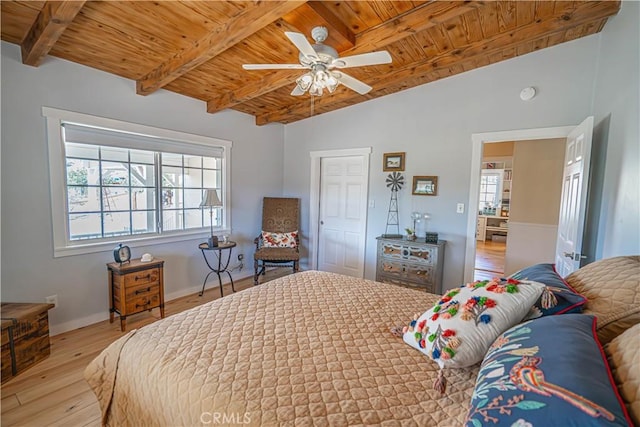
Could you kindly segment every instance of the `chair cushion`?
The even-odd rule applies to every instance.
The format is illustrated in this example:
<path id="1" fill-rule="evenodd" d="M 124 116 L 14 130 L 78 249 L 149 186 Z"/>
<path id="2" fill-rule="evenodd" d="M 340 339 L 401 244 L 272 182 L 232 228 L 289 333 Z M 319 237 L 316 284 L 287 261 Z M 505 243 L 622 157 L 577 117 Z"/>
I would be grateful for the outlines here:
<path id="1" fill-rule="evenodd" d="M 278 233 L 280 232 L 269 232 L 263 230 L 261 233 L 262 238 L 264 247 L 277 247 L 294 248 L 298 246 L 297 240 L 298 236 L 298 231 L 286 232 Z"/>
<path id="2" fill-rule="evenodd" d="M 281 248 L 277 247 L 273 248 L 269 247 L 263 247 L 254 252 L 254 260 L 273 261 L 298 261 L 300 257 L 299 253 L 297 248 Z"/>

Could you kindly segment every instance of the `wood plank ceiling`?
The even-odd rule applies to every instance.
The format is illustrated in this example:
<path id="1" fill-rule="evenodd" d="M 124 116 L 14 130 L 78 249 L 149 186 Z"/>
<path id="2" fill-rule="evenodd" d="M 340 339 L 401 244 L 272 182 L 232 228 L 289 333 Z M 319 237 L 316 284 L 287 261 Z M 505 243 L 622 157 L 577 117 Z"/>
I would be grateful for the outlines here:
<path id="1" fill-rule="evenodd" d="M 310 95 L 291 96 L 295 80 L 304 70 L 247 71 L 241 68 L 243 63 L 298 63 L 298 51 L 284 35 L 285 31 L 301 32 L 310 39 L 311 28 L 321 25 L 330 29 L 327 43 L 344 56 L 386 49 L 394 61 L 390 64 L 348 69 L 348 73 L 373 87 L 372 91 L 363 96 L 341 85 L 334 93 L 314 98 L 314 114 L 320 114 L 427 83 L 599 32 L 610 17 L 620 10 L 620 1 L 327 1 L 12 1 L 1 0 L 1 39 L 21 46 L 23 63 L 36 67 L 51 55 L 111 73 L 135 81 L 138 95 L 147 96 L 161 88 L 204 101 L 208 112 L 213 113 L 230 108 L 253 115 L 259 125 L 274 122 L 289 123 L 310 117 Z"/>

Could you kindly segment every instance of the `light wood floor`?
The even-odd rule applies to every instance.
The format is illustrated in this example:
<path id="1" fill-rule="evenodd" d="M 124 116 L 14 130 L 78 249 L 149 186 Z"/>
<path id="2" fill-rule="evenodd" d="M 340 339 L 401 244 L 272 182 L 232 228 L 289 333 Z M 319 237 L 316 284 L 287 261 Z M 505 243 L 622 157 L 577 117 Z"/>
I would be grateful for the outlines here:
<path id="1" fill-rule="evenodd" d="M 474 276 L 474 280 L 489 280 L 494 277 L 504 275 L 504 268 L 506 248 L 506 243 L 489 241 L 476 241 L 476 254 Z"/>
<path id="2" fill-rule="evenodd" d="M 51 356 L 1 386 L 1 409 L 0 423 L 3 427 L 16 426 L 100 426 L 100 410 L 97 400 L 83 377 L 83 372 L 88 363 L 113 341 L 122 336 L 118 317 L 112 325 L 108 320 L 59 335 L 51 337 Z M 210 282 L 202 298 L 196 294 L 165 302 L 165 315 L 169 316 L 212 300 L 220 298 L 220 290 Z M 127 317 L 127 331 L 152 323 L 160 318 L 159 309 Z M 292 270 L 281 268 L 267 272 L 264 281 L 289 274 Z M 238 281 L 235 285 L 236 292 L 252 287 L 253 277 Z M 232 292 L 230 285 L 224 285 L 225 296 Z"/>

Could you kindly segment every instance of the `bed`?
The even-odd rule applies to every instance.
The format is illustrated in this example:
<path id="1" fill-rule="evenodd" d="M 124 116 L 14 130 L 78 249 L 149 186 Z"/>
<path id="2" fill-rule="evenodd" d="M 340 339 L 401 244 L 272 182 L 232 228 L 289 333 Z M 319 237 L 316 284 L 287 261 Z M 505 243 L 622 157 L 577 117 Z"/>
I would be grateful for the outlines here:
<path id="1" fill-rule="evenodd" d="M 448 391 L 443 395 L 431 387 L 439 372 L 437 365 L 389 332 L 389 328 L 433 305 L 440 297 L 420 291 L 325 272 L 307 271 L 282 278 L 208 303 L 131 332 L 117 340 L 86 368 L 85 377 L 98 397 L 105 425 L 198 425 L 221 424 L 270 425 L 379 425 L 464 426 L 479 369 L 479 365 L 448 371 Z"/>

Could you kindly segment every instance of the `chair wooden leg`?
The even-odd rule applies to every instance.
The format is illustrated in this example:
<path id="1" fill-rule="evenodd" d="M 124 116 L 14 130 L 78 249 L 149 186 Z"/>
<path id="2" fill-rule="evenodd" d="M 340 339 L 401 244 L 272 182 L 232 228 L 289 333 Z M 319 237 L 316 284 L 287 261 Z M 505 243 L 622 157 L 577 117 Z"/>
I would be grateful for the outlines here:
<path id="1" fill-rule="evenodd" d="M 299 265 L 298 261 L 294 261 L 293 264 L 293 272 L 295 273 L 299 271 Z"/>
<path id="2" fill-rule="evenodd" d="M 259 264 L 258 260 L 254 260 L 254 286 L 257 286 L 258 284 L 258 277 L 259 273 L 258 272 Z"/>

